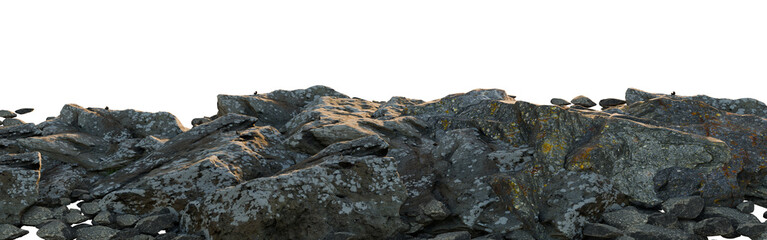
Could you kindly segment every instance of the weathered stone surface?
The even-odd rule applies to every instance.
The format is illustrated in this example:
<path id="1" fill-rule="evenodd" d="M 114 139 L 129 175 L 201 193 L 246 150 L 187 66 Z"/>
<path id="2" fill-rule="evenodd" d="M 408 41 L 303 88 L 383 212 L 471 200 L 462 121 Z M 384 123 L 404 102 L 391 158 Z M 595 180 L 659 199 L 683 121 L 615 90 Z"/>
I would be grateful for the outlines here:
<path id="1" fill-rule="evenodd" d="M 7 239 L 13 239 L 26 235 L 29 231 L 21 229 L 13 225 L 7 224 L 0 224 L 0 239 L 6 240 Z"/>
<path id="2" fill-rule="evenodd" d="M 152 235 L 157 235 L 159 231 L 163 230 L 167 230 L 171 228 L 178 223 L 179 216 L 174 210 L 172 213 L 168 213 L 153 215 L 143 218 L 139 220 L 135 223 L 135 228 L 139 230 L 142 233 Z"/>
<path id="3" fill-rule="evenodd" d="M 76 233 L 74 229 L 67 224 L 59 220 L 51 220 L 46 222 L 39 226 L 36 235 L 41 238 L 48 240 L 70 240 L 76 238 Z"/>
<path id="4" fill-rule="evenodd" d="M 581 95 L 574 98 L 569 102 L 571 102 L 575 105 L 582 106 L 588 108 L 592 107 L 597 105 L 597 104 L 587 97 L 582 95 Z"/>
<path id="5" fill-rule="evenodd" d="M 32 206 L 23 213 L 21 222 L 23 225 L 36 226 L 46 221 L 53 218 L 53 212 L 49 208 L 38 206 Z"/>
<path id="6" fill-rule="evenodd" d="M 44 163 L 43 168 L 39 183 L 39 197 L 38 201 L 43 204 L 52 205 L 60 204 L 60 200 L 63 198 L 68 198 L 76 187 L 86 181 L 86 170 L 74 164 L 65 163 L 52 166 L 51 162 L 56 160 L 49 160 L 51 161 L 42 160 L 50 166 L 46 168 Z"/>
<path id="7" fill-rule="evenodd" d="M 0 127 L 0 139 L 14 140 L 15 139 L 32 136 L 36 136 L 42 134 L 42 131 L 37 128 L 35 124 L 31 123 L 26 124 L 13 126 L 4 126 Z"/>
<path id="8" fill-rule="evenodd" d="M 97 240 L 110 239 L 118 234 L 119 230 L 114 229 L 104 226 L 87 226 L 89 227 L 84 227 L 76 230 L 77 240 Z"/>
<path id="9" fill-rule="evenodd" d="M 399 215 L 399 208 L 405 198 L 404 189 L 396 171 L 396 165 L 391 158 L 371 157 L 347 157 L 333 156 L 327 158 L 320 164 L 288 173 L 266 178 L 257 178 L 230 188 L 219 190 L 200 201 L 191 203 L 184 212 L 182 221 L 186 230 L 193 231 L 204 231 L 209 236 L 215 236 L 220 239 L 253 238 L 321 238 L 328 234 L 341 230 L 355 234 L 361 238 L 379 238 L 391 235 L 403 227 Z"/>
<path id="10" fill-rule="evenodd" d="M 647 223 L 649 224 L 668 228 L 674 225 L 677 221 L 677 217 L 674 215 L 667 213 L 654 213 L 649 215 L 648 214 L 648 218 Z"/>
<path id="11" fill-rule="evenodd" d="M 732 224 L 728 219 L 721 217 L 714 217 L 710 218 L 707 218 L 697 223 L 694 227 L 694 232 L 699 235 L 706 236 L 712 236 L 725 235 L 733 233 L 735 229 Z"/>
<path id="12" fill-rule="evenodd" d="M 623 235 L 622 231 L 612 226 L 603 224 L 595 223 L 585 223 L 583 229 L 583 236 L 593 237 L 600 238 L 616 238 Z"/>
<path id="13" fill-rule="evenodd" d="M 714 98 L 703 95 L 696 95 L 698 96 L 687 97 L 673 96 L 674 98 L 694 100 L 699 101 L 721 110 L 738 114 L 752 114 L 763 118 L 767 118 L 767 105 L 755 99 L 749 98 L 734 99 Z M 662 97 L 671 97 L 670 95 L 654 93 L 650 93 L 636 89 L 630 88 L 625 92 L 626 101 L 631 104 L 641 101 L 646 101 L 655 98 Z"/>
<path id="14" fill-rule="evenodd" d="M 703 199 L 699 196 L 690 196 L 688 197 L 680 197 L 672 198 L 664 202 L 662 205 L 663 210 L 667 213 L 675 216 L 682 219 L 694 219 L 700 214 L 704 207 L 704 203 Z"/>
<path id="15" fill-rule="evenodd" d="M 571 104 L 571 103 L 563 99 L 559 98 L 552 98 L 550 101 L 551 104 L 559 106 L 566 106 Z"/>
<path id="16" fill-rule="evenodd" d="M 17 114 L 21 114 L 19 115 L 29 113 L 35 110 L 33 109 L 35 108 L 21 108 L 19 109 L 18 109 L 14 111 Z"/>
<path id="17" fill-rule="evenodd" d="M 38 197 L 38 187 L 37 183 L 40 176 L 40 171 L 41 161 L 39 152 L 16 154 L 0 155 L 0 223 L 15 224 L 21 224 L 21 216 L 24 210 L 34 204 Z"/>
<path id="18" fill-rule="evenodd" d="M 403 97 L 392 97 L 391 99 L 379 107 L 372 115 L 372 117 L 382 120 L 388 120 L 393 119 L 400 116 L 404 113 L 408 111 L 412 106 L 425 103 L 424 101 L 415 99 L 410 99 Z"/>
<path id="19" fill-rule="evenodd" d="M 640 212 L 634 207 L 629 207 L 615 211 L 609 212 L 602 214 L 603 219 L 606 224 L 625 230 L 633 227 L 645 225 L 647 222 L 648 215 Z"/>
<path id="20" fill-rule="evenodd" d="M 101 225 L 106 226 L 110 225 L 115 222 L 114 221 L 114 217 L 115 217 L 111 212 L 107 211 L 100 211 L 93 219 L 92 221 L 93 225 Z"/>

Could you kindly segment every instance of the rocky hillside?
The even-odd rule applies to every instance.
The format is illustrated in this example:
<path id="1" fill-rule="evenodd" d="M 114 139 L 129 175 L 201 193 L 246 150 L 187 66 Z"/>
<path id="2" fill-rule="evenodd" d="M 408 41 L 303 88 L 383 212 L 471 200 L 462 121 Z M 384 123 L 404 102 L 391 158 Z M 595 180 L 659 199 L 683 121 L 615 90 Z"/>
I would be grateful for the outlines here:
<path id="1" fill-rule="evenodd" d="M 191 129 L 184 128 L 172 114 L 82 107 L 74 104 L 65 105 L 58 116 L 39 124 L 10 120 L 0 127 L 0 239 L 10 239 L 26 234 L 19 226 L 38 226 L 37 236 L 47 239 L 373 239 L 703 239 L 707 236 L 748 236 L 754 239 L 767 239 L 767 227 L 751 214 L 755 204 L 767 205 L 767 105 L 753 99 L 736 100 L 656 94 L 628 88 L 623 99 L 601 99 L 602 110 L 591 109 L 597 104 L 583 95 L 571 100 L 552 99 L 552 105 L 537 105 L 521 101 L 499 89 L 479 89 L 428 102 L 396 96 L 385 103 L 352 98 L 322 85 L 304 89 L 243 96 L 219 95 L 217 115 L 195 119 Z M 67 209 L 65 205 L 79 200 L 80 211 Z M 90 220 L 92 224 L 71 225 Z"/>

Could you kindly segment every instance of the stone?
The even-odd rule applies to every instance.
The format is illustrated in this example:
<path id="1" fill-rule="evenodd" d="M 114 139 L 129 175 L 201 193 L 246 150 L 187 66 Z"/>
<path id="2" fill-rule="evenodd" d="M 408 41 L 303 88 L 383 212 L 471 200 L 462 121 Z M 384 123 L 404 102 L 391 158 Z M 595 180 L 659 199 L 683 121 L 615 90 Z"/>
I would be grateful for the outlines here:
<path id="1" fill-rule="evenodd" d="M 87 216 L 82 215 L 82 213 L 77 209 L 70 209 L 64 216 L 64 221 L 68 224 L 75 224 L 83 222 L 89 219 Z"/>
<path id="2" fill-rule="evenodd" d="M 117 215 L 114 220 L 114 221 L 117 226 L 125 228 L 126 227 L 130 227 L 134 225 L 139 219 L 139 217 L 135 215 L 129 214 L 120 214 L 122 215 Z"/>
<path id="3" fill-rule="evenodd" d="M 174 214 L 162 214 L 158 215 L 154 215 L 143 218 L 139 220 L 135 223 L 135 226 L 140 232 L 151 235 L 157 235 L 160 230 L 164 230 L 168 229 L 172 227 L 178 223 L 178 216 Z"/>
<path id="4" fill-rule="evenodd" d="M 462 232 L 452 232 L 440 234 L 429 240 L 469 240 L 471 239 L 471 235 L 469 232 L 465 231 L 460 231 Z"/>
<path id="5" fill-rule="evenodd" d="M 657 226 L 646 224 L 634 226 L 625 231 L 627 235 L 635 239 L 643 239 L 666 240 L 692 240 L 697 238 L 694 235 L 686 233 L 680 230 L 674 229 L 664 228 Z"/>
<path id="6" fill-rule="evenodd" d="M 100 211 L 93 219 L 92 221 L 93 225 L 101 225 L 106 226 L 111 225 L 114 221 L 114 215 L 108 211 Z"/>
<path id="7" fill-rule="evenodd" d="M 330 156 L 324 159 L 322 163 L 288 173 L 266 178 L 257 178 L 230 188 L 222 189 L 207 196 L 202 201 L 190 203 L 182 213 L 182 228 L 192 232 L 204 229 L 217 238 L 262 238 L 267 239 L 275 237 L 286 238 L 319 238 L 333 232 L 349 232 L 361 238 L 377 238 L 393 235 L 396 230 L 404 228 L 399 217 L 399 209 L 406 196 L 392 158 L 371 156 L 353 157 Z M 304 216 L 300 222 L 291 217 L 284 219 L 277 216 Z M 316 201 L 303 201 L 303 199 L 316 199 Z"/>
<path id="8" fill-rule="evenodd" d="M 70 240 L 76 238 L 76 233 L 74 229 L 67 224 L 59 220 L 51 220 L 39 225 L 36 235 L 41 238 L 48 240 Z"/>
<path id="9" fill-rule="evenodd" d="M 26 210 L 22 216 L 22 221 L 21 221 L 23 225 L 36 226 L 45 222 L 45 221 L 53 218 L 53 212 L 48 208 L 40 206 L 33 206 Z"/>
<path id="10" fill-rule="evenodd" d="M 504 235 L 504 239 L 525 240 L 536 240 L 531 234 L 525 231 L 519 230 L 514 230 Z"/>
<path id="11" fill-rule="evenodd" d="M 718 217 L 721 217 L 730 220 L 731 224 L 735 228 L 743 224 L 750 223 L 760 223 L 757 217 L 753 215 L 740 212 L 736 209 L 724 207 L 705 207 L 702 212 L 698 218 L 703 219 Z"/>
<path id="12" fill-rule="evenodd" d="M 69 210 L 67 206 L 58 206 L 60 207 L 55 207 L 51 209 L 51 210 L 53 214 L 53 218 L 63 221 L 64 221 L 64 217 Z"/>
<path id="13" fill-rule="evenodd" d="M 752 239 L 759 239 L 759 237 L 765 233 L 767 233 L 767 224 L 763 223 L 745 223 L 739 225 L 736 230 L 737 234 L 743 235 L 748 237 Z"/>
<path id="14" fill-rule="evenodd" d="M 6 110 L 0 110 L 0 117 L 8 119 L 9 118 L 13 118 L 17 116 L 16 114 L 10 111 Z"/>
<path id="15" fill-rule="evenodd" d="M 720 217 L 713 217 L 711 218 L 707 218 L 697 223 L 694 227 L 694 231 L 697 235 L 708 236 L 713 236 L 732 234 L 735 230 L 729 219 L 724 218 Z"/>
<path id="16" fill-rule="evenodd" d="M 42 131 L 37 128 L 35 124 L 31 123 L 26 124 L 13 126 L 6 126 L 0 127 L 0 139 L 15 140 L 21 138 L 32 136 L 36 136 L 42 134 Z"/>
<path id="17" fill-rule="evenodd" d="M 32 112 L 33 110 L 34 112 L 34 108 L 20 108 L 22 109 L 18 109 L 14 111 L 15 113 L 20 115 Z"/>
<path id="18" fill-rule="evenodd" d="M 742 212 L 745 213 L 749 214 L 753 212 L 755 207 L 753 202 L 747 201 L 748 202 L 744 202 L 737 205 L 736 208 L 737 209 Z"/>
<path id="19" fill-rule="evenodd" d="M 445 204 L 440 201 L 436 200 L 432 200 L 427 203 L 423 205 L 422 209 L 424 214 L 434 220 L 442 220 L 444 219 L 450 215 L 450 211 L 446 206 Z"/>
<path id="20" fill-rule="evenodd" d="M 78 206 L 83 214 L 91 216 L 94 215 L 96 215 L 100 210 L 98 203 L 99 202 L 82 202 L 78 204 Z"/>
<path id="21" fill-rule="evenodd" d="M 23 211 L 34 204 L 39 196 L 37 183 L 40 177 L 41 160 L 40 153 L 36 152 L 27 152 L 29 153 L 0 155 L 0 223 L 18 225 L 21 223 Z"/>
<path id="22" fill-rule="evenodd" d="M 29 231 L 21 229 L 13 225 L 7 224 L 0 224 L 0 239 L 14 239 L 25 235 L 30 232 Z"/>
<path id="23" fill-rule="evenodd" d="M 588 108 L 592 107 L 597 105 L 597 104 L 587 97 L 582 95 L 581 95 L 574 98 L 570 101 L 572 104 Z"/>
<path id="24" fill-rule="evenodd" d="M 563 99 L 559 98 L 552 98 L 550 101 L 551 104 L 559 106 L 566 106 L 571 104 L 571 103 Z"/>
<path id="25" fill-rule="evenodd" d="M 704 207 L 703 199 L 699 196 L 691 196 L 687 197 L 680 197 L 672 198 L 662 203 L 662 207 L 665 212 L 681 219 L 692 219 L 696 218 L 700 214 Z"/>
<path id="26" fill-rule="evenodd" d="M 607 108 L 621 105 L 626 103 L 626 101 L 618 99 L 612 98 L 606 98 L 608 99 L 603 99 L 599 101 L 599 105 L 604 108 Z"/>
<path id="27" fill-rule="evenodd" d="M 623 235 L 622 231 L 612 226 L 598 223 L 586 223 L 583 228 L 583 236 L 593 237 L 598 238 L 616 238 Z"/>
<path id="28" fill-rule="evenodd" d="M 193 127 L 195 127 L 209 122 L 212 121 L 209 117 L 205 117 L 201 118 L 194 118 L 191 123 Z"/>
<path id="29" fill-rule="evenodd" d="M 62 199 L 71 201 L 70 197 L 75 188 L 85 180 L 86 170 L 73 164 L 65 163 L 60 163 L 57 165 L 51 166 L 50 161 L 48 161 L 49 164 L 47 168 L 43 166 L 42 174 L 38 184 L 39 190 L 39 195 L 38 203 L 49 205 L 69 205 L 62 203 Z"/>
<path id="30" fill-rule="evenodd" d="M 649 214 L 647 223 L 649 224 L 658 226 L 668 228 L 674 225 L 677 221 L 677 217 L 674 215 L 666 213 L 655 213 L 650 215 Z"/>
<path id="31" fill-rule="evenodd" d="M 611 212 L 603 213 L 602 216 L 605 223 L 612 226 L 625 230 L 637 226 L 646 225 L 647 221 L 648 215 L 641 213 L 635 208 L 631 207 L 628 207 L 623 209 Z"/>
<path id="32" fill-rule="evenodd" d="M 98 240 L 109 239 L 115 236 L 119 233 L 119 230 L 114 229 L 104 226 L 87 226 L 89 227 L 84 227 L 76 230 L 77 240 Z"/>
<path id="33" fill-rule="evenodd" d="M 16 126 L 26 124 L 25 122 L 19 119 L 13 118 L 7 118 L 2 121 L 3 126 L 9 127 L 12 126 Z"/>

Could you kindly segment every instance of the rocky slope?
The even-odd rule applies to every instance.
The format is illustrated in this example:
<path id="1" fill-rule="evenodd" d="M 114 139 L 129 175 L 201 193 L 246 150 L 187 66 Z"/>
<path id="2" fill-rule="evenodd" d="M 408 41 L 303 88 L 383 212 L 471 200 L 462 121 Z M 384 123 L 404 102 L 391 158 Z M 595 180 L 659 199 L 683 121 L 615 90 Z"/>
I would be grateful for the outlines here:
<path id="1" fill-rule="evenodd" d="M 193 129 L 185 129 L 172 114 L 82 107 L 72 104 L 64 106 L 59 116 L 38 124 L 9 120 L 0 129 L 0 239 L 11 239 L 26 233 L 18 226 L 38 226 L 38 236 L 47 239 L 311 239 L 701 239 L 707 236 L 748 236 L 754 239 L 767 239 L 767 226 L 751 215 L 754 204 L 767 204 L 767 105 L 753 99 L 718 99 L 705 96 L 689 97 L 649 93 L 628 88 L 623 99 L 603 99 L 601 111 L 590 109 L 597 104 L 582 95 L 572 100 L 552 99 L 552 105 L 537 105 L 521 101 L 499 89 L 479 89 L 428 102 L 396 96 L 384 103 L 349 97 L 323 85 L 305 89 L 244 96 L 218 95 L 218 114 L 193 120 Z M 63 206 L 79 200 L 80 210 L 70 210 Z M 17 115 L 5 110 L 3 118 L 12 119 Z M 93 225 L 73 225 L 90 219 Z"/>

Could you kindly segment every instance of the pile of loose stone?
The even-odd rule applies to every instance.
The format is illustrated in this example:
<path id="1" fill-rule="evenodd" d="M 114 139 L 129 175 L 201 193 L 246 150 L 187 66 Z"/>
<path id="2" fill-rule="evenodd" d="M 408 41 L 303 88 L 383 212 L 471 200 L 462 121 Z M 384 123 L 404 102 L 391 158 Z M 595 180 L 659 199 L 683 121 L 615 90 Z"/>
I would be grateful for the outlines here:
<path id="1" fill-rule="evenodd" d="M 25 124 L 25 122 L 21 120 L 16 118 L 18 115 L 22 115 L 33 111 L 35 109 L 31 108 L 22 108 L 12 112 L 8 110 L 0 110 L 0 118 L 4 118 L 0 122 L 0 126 L 12 126 Z"/>
<path id="2" fill-rule="evenodd" d="M 551 105 L 536 105 L 522 101 L 500 89 L 478 89 L 428 102 L 400 97 L 381 102 L 349 97 L 323 85 L 304 89 L 249 95 L 218 95 L 218 114 L 192 120 L 193 129 L 184 128 L 172 114 L 65 105 L 58 116 L 41 123 L 3 124 L 0 135 L 0 240 L 13 239 L 28 233 L 21 226 L 36 226 L 42 239 L 399 239 L 704 239 L 708 236 L 767 238 L 767 226 L 752 215 L 754 204 L 767 206 L 767 105 L 753 99 L 717 99 L 704 96 L 683 97 L 628 89 L 624 100 L 613 98 L 599 100 L 602 111 L 590 109 L 597 104 L 583 95 L 569 101 L 554 98 Z M 32 110 L 0 111 L 5 120 Z M 75 201 L 80 210 L 66 207 Z"/>

